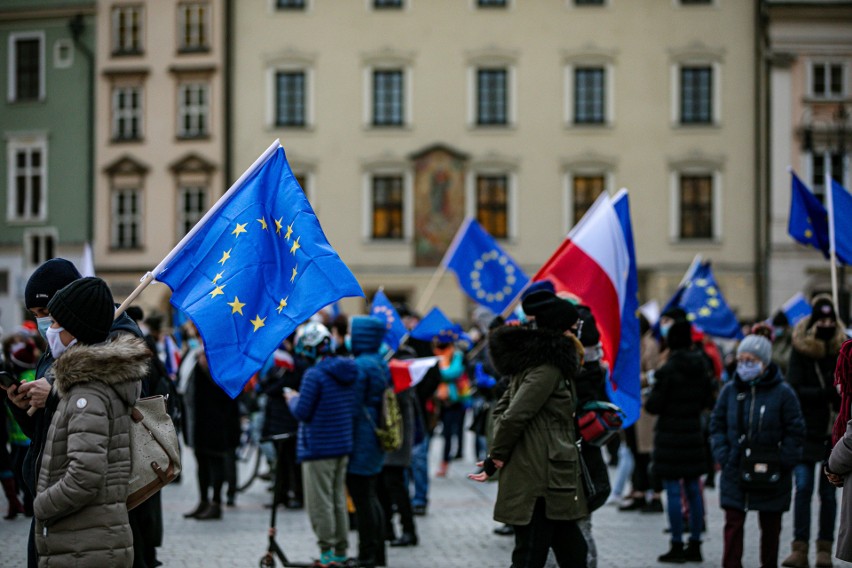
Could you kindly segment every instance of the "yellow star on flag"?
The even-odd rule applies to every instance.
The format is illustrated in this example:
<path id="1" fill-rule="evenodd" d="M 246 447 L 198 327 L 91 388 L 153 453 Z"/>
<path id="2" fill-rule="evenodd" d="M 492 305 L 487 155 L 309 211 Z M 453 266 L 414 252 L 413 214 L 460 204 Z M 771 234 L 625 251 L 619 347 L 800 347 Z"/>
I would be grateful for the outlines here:
<path id="1" fill-rule="evenodd" d="M 700 315 L 704 317 L 708 316 L 712 313 L 710 309 L 706 307 L 702 307 L 699 311 L 699 315 Z"/>
<path id="2" fill-rule="evenodd" d="M 223 277 L 223 273 L 221 271 L 219 274 L 218 272 L 214 278 L 213 277 L 212 283 L 215 284 L 216 284 L 218 280 L 219 280 Z"/>
<path id="3" fill-rule="evenodd" d="M 276 234 L 280 234 L 282 227 L 283 227 L 282 223 L 283 217 L 274 221 L 276 226 Z"/>
<path id="4" fill-rule="evenodd" d="M 210 294 L 211 298 L 212 298 L 219 295 L 223 295 L 223 289 L 226 285 L 222 284 L 224 285 L 216 286 L 214 289 Z"/>
<path id="5" fill-rule="evenodd" d="M 234 301 L 226 304 L 232 307 L 232 313 L 238 313 L 243 316 L 242 308 L 247 304 L 240 302 L 237 296 L 235 296 Z"/>
<path id="6" fill-rule="evenodd" d="M 256 220 L 261 224 L 262 230 L 268 230 L 268 226 L 266 221 L 265 218 L 260 218 Z"/>
<path id="7" fill-rule="evenodd" d="M 223 265 L 230 257 L 230 253 L 232 249 L 227 250 L 229 251 L 224 251 L 223 254 L 222 258 L 217 262 Z"/>
<path id="8" fill-rule="evenodd" d="M 295 255 L 296 252 L 301 246 L 299 242 L 300 241 L 300 237 L 296 237 L 298 238 L 293 242 L 292 248 L 291 246 L 290 252 Z M 288 226 L 288 231 L 290 231 L 290 229 Z"/>
<path id="9" fill-rule="evenodd" d="M 293 270 L 292 268 L 292 273 L 290 281 L 292 283 L 294 282 L 296 277 L 298 273 L 297 268 L 297 266 L 294 266 Z"/>
<path id="10" fill-rule="evenodd" d="M 291 224 L 287 226 L 287 230 L 285 234 L 285 239 L 289 241 L 293 232 L 292 224 Z"/>
<path id="11" fill-rule="evenodd" d="M 810 238 L 813 236 L 813 232 L 809 229 L 806 229 L 804 233 L 805 237 Z"/>
<path id="12" fill-rule="evenodd" d="M 279 314 L 281 314 L 282 310 L 288 305 L 287 302 L 289 296 L 280 300 L 279 306 L 276 309 Z"/>
<path id="13" fill-rule="evenodd" d="M 712 308 L 717 308 L 720 306 L 720 302 L 718 299 L 714 298 L 710 298 L 707 303 Z"/>
<path id="14" fill-rule="evenodd" d="M 266 318 L 260 318 L 259 314 L 257 314 L 255 319 L 250 322 L 254 326 L 254 330 L 253 331 L 255 332 L 262 327 L 265 326 L 265 322 L 264 324 Z"/>
<path id="15" fill-rule="evenodd" d="M 247 233 L 246 227 L 247 223 L 240 224 L 238 223 L 235 228 L 233 232 L 230 234 L 234 234 L 236 237 L 240 237 L 238 236 L 243 233 Z"/>

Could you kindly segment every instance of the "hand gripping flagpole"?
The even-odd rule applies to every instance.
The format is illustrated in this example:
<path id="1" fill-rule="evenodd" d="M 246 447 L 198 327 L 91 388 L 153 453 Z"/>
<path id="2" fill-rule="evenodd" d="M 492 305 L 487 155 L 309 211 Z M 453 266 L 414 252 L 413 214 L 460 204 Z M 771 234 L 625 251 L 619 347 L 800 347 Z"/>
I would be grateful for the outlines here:
<path id="1" fill-rule="evenodd" d="M 265 163 L 280 146 L 280 140 L 276 139 L 264 152 L 230 187 L 196 224 L 152 271 L 145 274 L 137 287 L 116 310 L 114 318 L 117 318 L 125 311 L 147 286 L 151 284 L 174 257 L 194 236 L 215 213 L 224 206 L 230 197 L 240 189 L 245 180 L 249 177 Z"/>

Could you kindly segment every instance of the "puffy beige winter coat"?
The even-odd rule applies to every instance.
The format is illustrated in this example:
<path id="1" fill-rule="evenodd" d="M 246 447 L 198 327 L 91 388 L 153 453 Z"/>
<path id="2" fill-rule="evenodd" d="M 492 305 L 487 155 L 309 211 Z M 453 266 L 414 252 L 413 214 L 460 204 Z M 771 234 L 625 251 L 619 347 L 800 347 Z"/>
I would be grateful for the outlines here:
<path id="1" fill-rule="evenodd" d="M 130 407 L 136 402 L 141 390 L 141 378 L 147 373 L 150 353 L 142 340 L 128 335 L 101 344 L 72 346 L 54 364 L 55 379 L 54 386 L 61 398 L 49 428 L 37 478 L 37 491 L 34 503 L 36 545 L 40 566 L 116 567 L 133 566 L 133 541 L 126 505 L 130 468 Z"/>

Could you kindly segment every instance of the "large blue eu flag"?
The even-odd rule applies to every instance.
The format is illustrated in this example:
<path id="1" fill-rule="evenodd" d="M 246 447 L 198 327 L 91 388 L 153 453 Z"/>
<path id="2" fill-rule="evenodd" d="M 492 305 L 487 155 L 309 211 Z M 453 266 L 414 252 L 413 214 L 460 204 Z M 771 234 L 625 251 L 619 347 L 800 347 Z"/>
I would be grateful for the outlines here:
<path id="1" fill-rule="evenodd" d="M 455 273 L 460 286 L 472 300 L 489 309 L 496 314 L 500 314 L 524 288 L 529 280 L 517 263 L 503 251 L 492 236 L 473 218 L 468 218 L 461 226 L 445 258 L 446 267 Z"/>
<path id="2" fill-rule="evenodd" d="M 402 339 L 406 335 L 407 331 L 397 311 L 393 305 L 381 289 L 374 295 L 370 311 L 370 315 L 377 317 L 386 323 L 386 331 L 384 339 L 385 343 L 393 350 L 397 350 Z"/>
<path id="3" fill-rule="evenodd" d="M 364 296 L 357 280 L 327 241 L 318 220 L 290 168 L 283 149 L 276 141 L 252 167 L 229 190 L 153 272 L 154 277 L 172 288 L 171 303 L 193 321 L 202 336 L 212 378 L 232 397 L 236 397 L 250 377 L 260 369 L 282 340 L 318 310 L 346 296 Z"/>
<path id="4" fill-rule="evenodd" d="M 838 261 L 846 265 L 852 265 L 852 195 L 841 185 L 831 178 L 830 187 L 832 220 L 831 227 L 831 236 Z"/>
<path id="5" fill-rule="evenodd" d="M 822 251 L 827 259 L 829 255 L 829 237 L 828 214 L 824 206 L 804 184 L 792 170 L 790 170 L 792 179 L 791 196 L 791 204 L 788 225 L 788 232 L 791 237 L 802 244 L 812 246 Z"/>
<path id="6" fill-rule="evenodd" d="M 663 313 L 672 307 L 678 306 L 687 312 L 687 319 L 708 335 L 726 338 L 739 338 L 743 337 L 737 317 L 726 301 L 716 281 L 709 261 L 700 261 L 693 264 L 673 297 L 664 308 Z"/>

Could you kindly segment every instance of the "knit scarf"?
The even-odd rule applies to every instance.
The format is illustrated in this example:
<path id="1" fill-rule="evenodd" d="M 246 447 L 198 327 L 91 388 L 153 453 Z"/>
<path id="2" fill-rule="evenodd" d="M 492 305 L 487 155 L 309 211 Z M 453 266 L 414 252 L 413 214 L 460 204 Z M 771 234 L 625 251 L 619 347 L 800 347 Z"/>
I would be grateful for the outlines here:
<path id="1" fill-rule="evenodd" d="M 835 378 L 834 385 L 838 388 L 841 398 L 841 407 L 833 429 L 833 446 L 837 443 L 839 439 L 843 437 L 847 428 L 847 423 L 850 419 L 850 405 L 852 405 L 852 340 L 847 340 L 842 346 L 839 353 L 835 371 Z"/>

